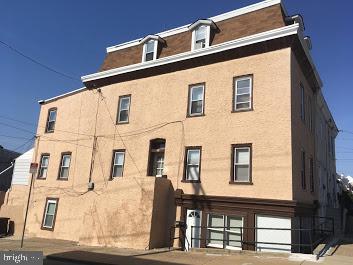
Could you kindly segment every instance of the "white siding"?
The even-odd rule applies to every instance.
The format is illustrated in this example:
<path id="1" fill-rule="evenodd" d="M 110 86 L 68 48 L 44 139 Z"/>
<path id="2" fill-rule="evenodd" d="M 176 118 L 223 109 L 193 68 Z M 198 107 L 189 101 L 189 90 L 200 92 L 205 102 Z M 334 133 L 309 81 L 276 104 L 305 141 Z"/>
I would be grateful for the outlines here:
<path id="1" fill-rule="evenodd" d="M 32 160 L 33 153 L 33 149 L 30 149 L 30 150 L 20 156 L 15 160 L 15 164 L 12 179 L 12 185 L 28 185 L 28 182 L 30 174 L 29 171 Z"/>

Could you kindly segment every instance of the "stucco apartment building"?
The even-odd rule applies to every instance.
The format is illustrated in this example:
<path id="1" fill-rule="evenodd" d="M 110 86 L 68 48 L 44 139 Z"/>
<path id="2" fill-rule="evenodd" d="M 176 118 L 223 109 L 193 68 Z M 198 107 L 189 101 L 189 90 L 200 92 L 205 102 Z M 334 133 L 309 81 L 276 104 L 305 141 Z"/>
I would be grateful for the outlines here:
<path id="1" fill-rule="evenodd" d="M 107 54 L 99 70 L 95 73 L 81 77 L 85 87 L 50 99 L 40 101 L 40 114 L 33 160 L 40 164 L 34 180 L 26 235 L 79 241 L 82 244 L 140 248 L 153 248 L 170 246 L 170 237 L 181 237 L 181 244 L 176 239 L 173 244 L 183 247 L 206 247 L 291 250 L 291 246 L 278 244 L 298 242 L 302 236 L 288 230 L 276 231 L 255 228 L 273 228 L 296 229 L 306 227 L 304 220 L 324 213 L 325 203 L 319 200 L 329 187 L 321 188 L 328 175 L 320 172 L 321 168 L 334 171 L 334 160 L 317 159 L 327 151 L 321 148 L 329 138 L 333 147 L 337 128 L 321 93 L 322 83 L 310 54 L 311 42 L 304 34 L 304 22 L 300 15 L 290 16 L 280 0 L 269 0 L 173 29 L 107 48 Z M 321 123 L 325 126 L 325 137 L 319 139 L 316 132 Z M 182 228 L 172 228 L 177 222 Z"/>

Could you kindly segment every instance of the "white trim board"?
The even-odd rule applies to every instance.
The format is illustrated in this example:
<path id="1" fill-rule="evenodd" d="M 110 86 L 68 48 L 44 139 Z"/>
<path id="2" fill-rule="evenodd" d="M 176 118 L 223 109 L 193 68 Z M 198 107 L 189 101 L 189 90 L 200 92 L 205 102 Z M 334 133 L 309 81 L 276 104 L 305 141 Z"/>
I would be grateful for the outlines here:
<path id="1" fill-rule="evenodd" d="M 131 72 L 172 63 L 186 60 L 220 52 L 232 49 L 266 41 L 268 40 L 280 38 L 286 36 L 298 34 L 299 28 L 299 24 L 295 24 L 287 26 L 248 36 L 234 40 L 210 46 L 206 48 L 186 52 L 166 57 L 160 58 L 155 60 L 121 67 L 100 72 L 80 77 L 82 81 L 85 82 L 91 81 Z"/>
<path id="2" fill-rule="evenodd" d="M 272 6 L 277 4 L 281 4 L 283 11 L 287 15 L 285 8 L 281 0 L 267 0 L 247 6 L 225 13 L 215 16 L 209 18 L 207 19 L 211 20 L 216 23 L 217 22 L 232 18 L 238 16 L 248 13 L 252 12 Z M 180 33 L 188 31 L 190 25 L 194 24 L 194 22 L 189 24 L 172 29 L 158 33 L 152 35 L 157 35 L 163 38 L 174 35 Z M 126 42 L 112 46 L 106 48 L 107 53 L 112 52 L 130 47 L 138 45 L 143 38 L 139 38 L 131 41 Z"/>
<path id="3" fill-rule="evenodd" d="M 38 102 L 39 104 L 43 104 L 54 101 L 61 98 L 75 94 L 83 91 L 87 89 L 86 87 L 84 87 L 77 89 L 60 95 L 47 99 L 43 100 L 39 100 Z"/>

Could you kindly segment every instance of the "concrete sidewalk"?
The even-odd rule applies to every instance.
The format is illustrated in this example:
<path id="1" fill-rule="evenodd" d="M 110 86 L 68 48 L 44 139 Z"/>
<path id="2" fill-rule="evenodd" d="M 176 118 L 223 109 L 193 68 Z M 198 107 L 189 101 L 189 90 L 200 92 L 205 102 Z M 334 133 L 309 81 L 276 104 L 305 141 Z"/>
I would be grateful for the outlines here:
<path id="1" fill-rule="evenodd" d="M 282 265 L 316 264 L 316 262 L 308 261 L 312 256 L 268 253 L 261 253 L 245 251 L 230 253 L 219 251 L 211 251 L 186 252 L 174 250 L 170 251 L 167 249 L 143 251 L 145 250 L 139 250 L 103 247 L 96 247 L 80 246 L 74 242 L 59 240 L 53 240 L 34 238 L 25 240 L 24 250 L 33 250 L 42 251 L 47 260 L 54 260 L 69 263 L 68 262 L 92 265 L 96 265 L 100 264 L 107 265 L 201 265 L 221 264 L 226 265 L 242 264 L 253 265 L 257 264 L 262 265 Z M 353 264 L 353 257 L 333 256 L 320 259 L 319 263 L 331 265 L 336 264 L 346 265 Z M 19 250 L 20 242 L 19 240 L 0 239 L 0 250 Z"/>

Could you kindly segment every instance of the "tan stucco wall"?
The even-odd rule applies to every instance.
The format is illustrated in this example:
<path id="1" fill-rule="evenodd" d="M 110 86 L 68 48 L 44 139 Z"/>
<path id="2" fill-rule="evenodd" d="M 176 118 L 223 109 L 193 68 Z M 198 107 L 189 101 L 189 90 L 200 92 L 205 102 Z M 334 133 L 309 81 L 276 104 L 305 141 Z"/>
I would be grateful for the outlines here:
<path id="1" fill-rule="evenodd" d="M 310 130 L 309 121 L 309 116 L 310 108 L 312 108 L 313 122 L 314 125 L 314 107 L 309 105 L 309 97 L 313 105 L 316 102 L 312 88 L 309 85 L 302 71 L 294 54 L 292 53 L 291 57 L 292 85 L 292 99 L 291 103 L 292 117 L 292 129 L 293 179 L 293 199 L 302 202 L 312 203 L 314 199 L 317 199 L 318 182 L 317 178 L 314 178 L 315 184 L 314 183 L 315 193 L 310 192 L 310 181 L 309 158 L 312 156 L 315 162 L 315 129 Z M 304 150 L 306 154 L 306 188 L 304 191 L 302 187 L 301 172 L 302 164 L 301 151 Z M 302 121 L 301 116 L 301 93 L 300 84 L 304 85 L 305 97 L 305 122 Z M 316 176 L 316 171 L 313 175 Z M 314 169 L 315 171 L 315 164 Z"/>
<path id="2" fill-rule="evenodd" d="M 153 197 L 154 182 L 146 175 L 150 140 L 156 138 L 166 138 L 165 171 L 174 189 L 183 189 L 185 193 L 292 200 L 291 124 L 291 85 L 290 48 L 276 51 L 136 80 L 109 85 L 101 89 L 104 100 L 98 98 L 97 90 L 84 92 L 42 105 L 40 114 L 38 132 L 37 163 L 41 153 L 51 153 L 47 180 L 36 180 L 34 184 L 34 193 L 29 222 L 28 233 L 34 236 L 53 237 L 66 239 L 70 238 L 91 244 L 104 244 L 121 246 L 118 236 L 125 239 L 125 230 L 130 236 L 136 225 L 146 222 L 146 227 L 142 226 L 139 235 L 149 232 L 151 226 L 153 198 L 145 197 L 142 187 Z M 231 161 L 231 144 L 252 143 L 253 151 L 252 176 L 253 185 L 229 185 Z M 232 97 L 233 77 L 253 73 L 253 111 L 232 113 Z M 185 146 L 202 146 L 201 184 L 182 183 Z M 200 82 L 206 82 L 205 99 L 205 117 L 186 118 L 188 85 Z M 54 232 L 40 230 L 43 213 L 45 198 L 59 196 L 58 214 Z M 131 94 L 130 124 L 114 126 L 119 95 Z M 126 149 L 124 172 L 124 178 L 109 181 L 113 149 Z M 69 181 L 57 181 L 61 152 L 72 151 Z M 80 196 L 86 190 L 89 176 L 96 114 L 97 114 L 97 150 L 94 156 L 94 164 L 92 176 L 97 194 L 92 191 Z M 58 107 L 57 120 L 54 133 L 44 134 L 48 109 L 52 107 Z M 113 215 L 125 224 L 112 231 L 107 228 Z M 145 247 L 150 240 L 142 236 L 133 246 Z M 128 214 L 121 213 L 120 208 L 128 208 Z M 131 214 L 134 210 L 135 221 L 131 222 Z M 93 231 L 88 229 L 94 227 Z"/>
<path id="3" fill-rule="evenodd" d="M 28 185 L 12 185 L 10 189 L 6 193 L 6 195 L 4 199 L 4 203 L 0 210 L 0 217 L 4 217 L 9 218 L 12 223 L 11 225 L 11 229 L 15 233 L 13 234 L 14 238 L 20 238 L 23 230 L 24 218 L 26 207 L 28 197 L 29 187 Z"/>

